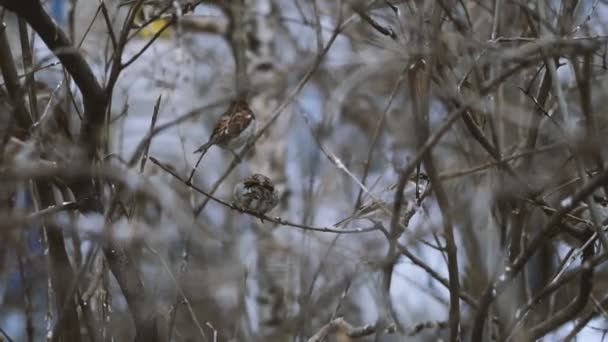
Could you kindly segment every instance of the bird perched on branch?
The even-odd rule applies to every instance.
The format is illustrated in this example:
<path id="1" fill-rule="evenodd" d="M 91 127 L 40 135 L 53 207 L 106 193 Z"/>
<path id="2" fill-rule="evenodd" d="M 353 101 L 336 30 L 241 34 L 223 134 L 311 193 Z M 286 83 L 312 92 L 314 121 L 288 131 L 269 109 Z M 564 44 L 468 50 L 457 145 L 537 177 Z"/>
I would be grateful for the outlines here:
<path id="1" fill-rule="evenodd" d="M 250 141 L 254 137 L 256 126 L 256 118 L 245 99 L 239 98 L 231 103 L 230 107 L 219 119 L 215 125 L 212 133 L 208 141 L 199 147 L 195 152 L 205 154 L 212 145 L 216 145 L 231 152 L 236 155 L 236 149 L 240 148 Z"/>
<path id="2" fill-rule="evenodd" d="M 390 220 L 392 216 L 394 208 L 395 191 L 398 184 L 393 184 L 380 192 L 378 199 L 370 199 L 366 201 L 351 215 L 334 224 L 337 227 L 343 226 L 348 223 L 354 220 L 370 219 L 371 220 Z M 414 215 L 419 202 L 425 197 L 428 187 L 428 179 L 422 173 L 420 179 L 416 180 L 410 179 L 404 188 L 403 201 L 399 215 L 402 222 L 407 222 Z"/>
<path id="3" fill-rule="evenodd" d="M 211 146 L 216 145 L 224 149 L 228 150 L 238 159 L 239 157 L 235 150 L 240 148 L 247 144 L 255 136 L 256 124 L 255 115 L 249 106 L 243 95 L 242 95 L 232 102 L 227 110 L 218 120 L 215 125 L 211 135 L 207 142 L 199 147 L 194 153 L 201 153 L 194 167 L 191 172 L 187 182 L 191 182 L 198 167 L 203 157 Z"/>
<path id="4" fill-rule="evenodd" d="M 279 200 L 278 193 L 272 181 L 268 177 L 261 174 L 253 174 L 236 184 L 233 193 L 233 201 L 236 206 L 259 214 L 264 214 L 270 211 L 278 204 Z"/>

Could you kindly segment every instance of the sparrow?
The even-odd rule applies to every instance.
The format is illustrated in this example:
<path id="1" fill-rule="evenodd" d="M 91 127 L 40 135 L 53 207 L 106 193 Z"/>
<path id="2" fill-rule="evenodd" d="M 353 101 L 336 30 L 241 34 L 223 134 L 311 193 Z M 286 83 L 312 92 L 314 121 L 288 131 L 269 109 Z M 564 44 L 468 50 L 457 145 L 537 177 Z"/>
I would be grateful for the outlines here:
<path id="1" fill-rule="evenodd" d="M 233 202 L 235 206 L 260 214 L 265 214 L 274 208 L 278 204 L 279 200 L 278 193 L 274 186 L 273 182 L 267 177 L 261 174 L 253 174 L 235 185 L 233 193 Z"/>
<path id="2" fill-rule="evenodd" d="M 194 153 L 202 153 L 203 156 L 212 145 L 216 145 L 231 152 L 236 155 L 235 150 L 243 146 L 253 138 L 256 128 L 256 121 L 255 116 L 245 99 L 238 99 L 233 101 L 225 113 L 219 119 L 215 125 L 212 133 L 208 141 L 197 149 Z"/>
<path id="3" fill-rule="evenodd" d="M 339 227 L 344 225 L 351 221 L 356 220 L 368 219 L 371 220 L 384 220 L 382 219 L 390 220 L 393 212 L 393 203 L 389 201 L 380 201 L 372 200 L 362 205 L 355 213 L 345 218 L 334 224 L 335 227 Z M 415 201 L 408 200 L 404 200 L 401 207 L 400 217 L 401 221 L 405 220 L 405 223 L 415 212 L 416 208 Z"/>
<path id="4" fill-rule="evenodd" d="M 207 142 L 199 147 L 194 153 L 201 153 L 197 161 L 191 171 L 186 183 L 191 183 L 197 169 L 205 154 L 212 145 L 216 145 L 231 152 L 238 160 L 240 158 L 235 150 L 244 146 L 255 136 L 256 126 L 256 120 L 254 115 L 243 95 L 240 95 L 232 102 L 227 110 L 218 120 L 215 125 L 211 135 Z"/>
<path id="5" fill-rule="evenodd" d="M 365 219 L 376 220 L 391 219 L 394 207 L 394 197 L 397 184 L 393 184 L 382 191 L 379 197 L 375 199 L 371 199 L 365 202 L 351 215 L 334 224 L 335 227 L 339 227 L 351 221 Z M 428 180 L 421 177 L 418 182 L 410 179 L 406 185 L 404 192 L 403 202 L 401 206 L 400 214 L 400 218 L 406 222 L 415 214 L 419 202 L 426 194 L 428 186 Z"/>

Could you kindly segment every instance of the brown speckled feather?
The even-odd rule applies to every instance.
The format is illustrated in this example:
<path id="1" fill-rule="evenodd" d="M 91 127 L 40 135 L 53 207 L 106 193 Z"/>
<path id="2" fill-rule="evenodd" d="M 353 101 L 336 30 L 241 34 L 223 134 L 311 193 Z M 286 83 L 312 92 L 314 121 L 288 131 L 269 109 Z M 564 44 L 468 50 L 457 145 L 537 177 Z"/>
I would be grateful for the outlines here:
<path id="1" fill-rule="evenodd" d="M 223 148 L 230 147 L 231 144 L 241 145 L 250 137 L 244 137 L 244 139 L 239 139 L 242 134 L 246 133 L 250 135 L 254 130 L 249 129 L 251 125 L 255 125 L 255 116 L 246 101 L 242 100 L 234 100 L 231 104 L 227 111 L 219 118 L 207 143 L 203 145 L 194 152 L 204 152 L 212 145 L 217 145 Z"/>
<path id="2" fill-rule="evenodd" d="M 243 181 L 245 187 L 249 188 L 255 186 L 260 186 L 265 188 L 271 191 L 274 191 L 274 185 L 271 180 L 267 177 L 263 175 L 259 174 L 255 174 L 248 177 Z"/>
<path id="3" fill-rule="evenodd" d="M 219 120 L 214 129 L 210 140 L 215 143 L 213 144 L 222 145 L 238 135 L 245 130 L 254 119 L 253 113 L 245 102 L 238 102 L 233 103 L 229 109 Z"/>
<path id="4" fill-rule="evenodd" d="M 273 183 L 269 178 L 261 174 L 254 174 L 237 183 L 233 192 L 233 196 L 234 202 L 238 207 L 258 213 L 264 214 L 273 209 L 278 203 L 279 199 Z"/>

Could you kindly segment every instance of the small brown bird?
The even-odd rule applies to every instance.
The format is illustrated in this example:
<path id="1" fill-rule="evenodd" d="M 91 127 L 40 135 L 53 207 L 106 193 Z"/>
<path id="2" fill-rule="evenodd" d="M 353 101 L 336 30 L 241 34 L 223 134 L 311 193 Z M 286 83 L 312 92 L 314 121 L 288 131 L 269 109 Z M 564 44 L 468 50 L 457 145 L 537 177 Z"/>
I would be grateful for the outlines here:
<path id="1" fill-rule="evenodd" d="M 236 149 L 240 148 L 250 141 L 250 139 L 254 136 L 256 127 L 256 121 L 255 116 L 248 104 L 244 99 L 238 99 L 233 101 L 228 109 L 218 120 L 208 141 L 197 149 L 194 153 L 201 153 L 204 155 L 212 145 L 216 145 L 231 152 L 236 155 Z"/>
<path id="2" fill-rule="evenodd" d="M 278 193 L 274 186 L 273 182 L 267 177 L 261 174 L 253 174 L 236 184 L 233 193 L 233 200 L 235 205 L 241 208 L 260 214 L 264 214 L 270 211 L 278 204 L 279 200 Z"/>
<path id="3" fill-rule="evenodd" d="M 371 199 L 365 202 L 351 215 L 334 224 L 337 227 L 342 226 L 352 221 L 365 219 L 372 220 L 390 220 L 393 215 L 395 191 L 398 184 L 394 184 L 379 192 L 377 200 Z M 408 220 L 415 213 L 417 206 L 417 199 L 426 192 L 428 185 L 428 179 L 421 174 L 421 179 L 417 182 L 411 179 L 409 180 L 404 189 L 404 194 L 403 203 L 401 207 L 400 218 Z"/>
<path id="4" fill-rule="evenodd" d="M 235 150 L 240 148 L 247 144 L 255 135 L 256 127 L 256 121 L 255 116 L 244 97 L 241 96 L 234 100 L 224 114 L 218 120 L 208 141 L 197 149 L 194 153 L 201 153 L 186 182 L 190 184 L 203 157 L 212 145 L 216 145 L 231 152 L 236 158 L 240 158 Z"/>

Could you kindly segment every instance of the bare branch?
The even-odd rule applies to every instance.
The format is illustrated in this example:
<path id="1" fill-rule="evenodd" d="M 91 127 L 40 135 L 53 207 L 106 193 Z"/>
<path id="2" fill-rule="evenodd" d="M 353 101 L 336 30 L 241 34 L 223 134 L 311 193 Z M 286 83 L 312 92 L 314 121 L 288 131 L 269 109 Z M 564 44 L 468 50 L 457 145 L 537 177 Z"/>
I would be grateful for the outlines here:
<path id="1" fill-rule="evenodd" d="M 104 119 L 106 104 L 106 98 L 91 69 L 81 54 L 76 50 L 63 31 L 57 26 L 46 12 L 38 0 L 12 1 L 2 0 L 0 4 L 24 19 L 42 39 L 51 51 L 53 51 L 74 80 L 82 94 L 85 111 L 81 127 L 80 138 L 86 148 L 89 158 L 93 158 L 98 144 Z"/>

